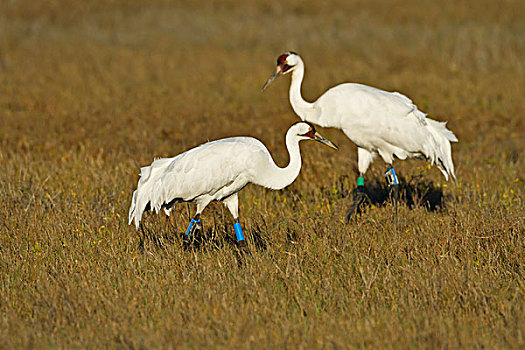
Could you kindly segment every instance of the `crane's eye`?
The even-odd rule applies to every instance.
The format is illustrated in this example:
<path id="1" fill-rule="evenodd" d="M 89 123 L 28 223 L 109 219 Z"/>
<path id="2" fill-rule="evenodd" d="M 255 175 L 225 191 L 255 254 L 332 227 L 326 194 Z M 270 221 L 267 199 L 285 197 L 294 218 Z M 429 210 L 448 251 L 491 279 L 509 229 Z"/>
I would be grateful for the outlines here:
<path id="1" fill-rule="evenodd" d="M 311 129 L 309 131 L 303 134 L 298 135 L 301 136 L 303 136 L 308 137 L 313 139 L 314 137 L 315 139 L 315 130 Z"/>
<path id="2" fill-rule="evenodd" d="M 282 69 L 283 73 L 284 73 L 291 69 L 294 66 L 287 65 L 289 64 L 284 64 L 282 67 Z"/>

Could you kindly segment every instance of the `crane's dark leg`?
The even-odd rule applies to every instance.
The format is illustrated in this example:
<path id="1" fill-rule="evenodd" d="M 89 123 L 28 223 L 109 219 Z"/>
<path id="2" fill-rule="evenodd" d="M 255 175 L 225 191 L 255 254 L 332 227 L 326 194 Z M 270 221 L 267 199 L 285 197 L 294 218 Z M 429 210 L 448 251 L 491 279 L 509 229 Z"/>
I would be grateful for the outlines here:
<path id="1" fill-rule="evenodd" d="M 233 225 L 237 242 L 241 251 L 245 253 L 249 254 L 249 250 L 246 243 L 241 224 L 238 217 L 237 219 L 236 217 L 235 221 L 234 225 Z"/>
<path id="2" fill-rule="evenodd" d="M 194 237 L 195 233 L 201 230 L 202 229 L 202 225 L 200 219 L 200 214 L 198 213 L 190 222 L 190 223 L 184 236 L 183 243 L 184 248 L 188 248 L 191 246 L 192 240 Z"/>
<path id="3" fill-rule="evenodd" d="M 365 194 L 364 179 L 363 174 L 359 174 L 361 175 L 357 178 L 357 185 L 356 190 L 354 196 L 354 200 L 345 218 L 345 223 L 348 223 L 352 215 L 359 210 L 359 208 L 364 202 L 367 197 L 366 192 Z"/>
<path id="4" fill-rule="evenodd" d="M 384 175 L 387 180 L 389 186 L 391 187 L 392 195 L 394 203 L 395 216 L 396 224 L 396 231 L 397 229 L 397 209 L 398 205 L 399 189 L 399 183 L 397 175 L 394 168 L 391 164 L 388 164 L 388 166 L 387 170 Z"/>
<path id="5" fill-rule="evenodd" d="M 144 239 L 146 236 L 145 231 L 144 233 L 143 223 L 141 223 L 140 225 L 140 229 L 141 230 L 137 231 L 139 238 L 139 249 L 141 253 L 144 253 L 145 250 L 144 245 Z"/>
<path id="6" fill-rule="evenodd" d="M 348 223 L 352 215 L 360 211 L 360 208 L 366 200 L 370 201 L 369 197 L 365 194 L 364 179 L 364 175 L 375 157 L 376 153 L 361 147 L 357 147 L 358 155 L 358 166 L 359 176 L 357 179 L 357 187 L 353 197 L 354 197 L 353 203 L 350 209 L 345 218 L 345 223 Z M 345 132 L 350 139 L 351 135 L 345 131 Z"/>

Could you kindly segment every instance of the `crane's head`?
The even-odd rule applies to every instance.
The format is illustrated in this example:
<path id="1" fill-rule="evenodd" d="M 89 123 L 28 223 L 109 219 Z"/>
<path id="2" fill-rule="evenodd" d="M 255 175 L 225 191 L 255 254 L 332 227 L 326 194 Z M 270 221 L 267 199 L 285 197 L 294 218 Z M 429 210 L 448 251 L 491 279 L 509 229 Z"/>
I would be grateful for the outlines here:
<path id="1" fill-rule="evenodd" d="M 281 54 L 277 59 L 277 65 L 275 70 L 273 74 L 269 78 L 263 86 L 262 91 L 264 91 L 269 84 L 276 78 L 280 76 L 288 73 L 294 70 L 297 65 L 301 62 L 301 60 L 298 54 L 292 51 Z"/>
<path id="2" fill-rule="evenodd" d="M 316 130 L 314 126 L 310 123 L 305 121 L 300 121 L 293 124 L 290 128 L 288 132 L 296 136 L 300 140 L 313 140 L 317 141 L 337 150 L 338 148 L 334 143 L 320 135 Z"/>

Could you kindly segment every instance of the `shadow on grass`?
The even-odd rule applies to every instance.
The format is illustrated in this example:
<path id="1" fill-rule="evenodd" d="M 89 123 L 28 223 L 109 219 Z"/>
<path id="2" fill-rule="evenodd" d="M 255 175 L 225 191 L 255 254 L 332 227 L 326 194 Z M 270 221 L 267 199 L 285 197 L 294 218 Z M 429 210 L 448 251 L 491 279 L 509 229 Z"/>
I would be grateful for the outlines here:
<path id="1" fill-rule="evenodd" d="M 214 219 L 210 226 L 194 233 L 189 244 L 184 245 L 184 232 L 173 232 L 174 227 L 170 225 L 163 226 L 162 233 L 141 223 L 139 248 L 143 253 L 145 241 L 165 251 L 168 245 L 178 245 L 183 248 L 195 251 L 221 250 L 227 247 L 239 253 L 239 247 L 230 224 L 218 223 Z M 434 182 L 424 179 L 420 176 L 413 177 L 408 180 L 400 175 L 399 180 L 399 203 L 404 204 L 411 209 L 418 207 L 422 207 L 431 212 L 442 209 L 444 205 L 444 196 L 442 188 L 438 187 Z M 368 198 L 368 205 L 373 205 L 379 207 L 391 202 L 391 189 L 383 178 L 375 178 L 366 184 L 365 191 Z M 246 235 L 250 248 L 256 251 L 265 251 L 267 247 L 267 241 L 264 228 L 266 224 L 263 218 L 263 223 L 257 223 Z M 340 177 L 338 189 L 335 194 L 339 198 L 353 197 L 355 190 L 344 189 L 345 177 Z M 291 242 L 298 240 L 293 233 L 287 232 L 287 240 Z M 333 198 L 335 192 L 325 189 L 325 195 Z"/>
<path id="2" fill-rule="evenodd" d="M 239 245 L 232 230 L 229 229 L 229 225 L 223 224 L 218 225 L 216 224 L 204 230 L 197 231 L 191 239 L 185 246 L 183 243 L 183 249 L 194 251 L 214 251 L 223 250 L 225 246 L 234 251 L 238 267 L 244 267 L 252 255 L 250 248 L 250 246 L 244 248 Z M 255 229 L 251 231 L 249 236 L 246 237 L 248 242 L 251 242 L 255 251 L 266 250 L 266 243 L 261 234 L 263 232 L 258 224 Z M 180 233 L 181 241 L 184 241 L 185 235 L 184 233 Z"/>
<path id="3" fill-rule="evenodd" d="M 399 202 L 404 204 L 411 209 L 418 207 L 424 207 L 430 212 L 442 209 L 444 206 L 444 197 L 442 188 L 438 187 L 433 181 L 425 180 L 420 176 L 413 177 L 407 180 L 405 177 L 399 176 Z M 391 189 L 387 184 L 385 179 L 381 178 L 375 178 L 365 184 L 365 192 L 369 200 L 369 204 L 379 207 L 391 202 Z M 339 192 L 343 198 L 352 197 L 355 192 L 355 189 L 346 190 L 344 187 L 343 177 L 339 179 Z"/>
<path id="4" fill-rule="evenodd" d="M 233 232 L 227 224 L 214 224 L 202 230 L 195 231 L 191 238 L 185 241 L 185 232 L 174 232 L 169 230 L 174 226 L 169 226 L 165 228 L 160 232 L 153 228 L 142 223 L 139 233 L 139 249 L 143 254 L 145 250 L 145 243 L 151 244 L 157 249 L 166 250 L 169 245 L 179 245 L 181 249 L 195 251 L 206 251 L 221 250 L 227 247 L 235 251 L 240 264 L 244 262 L 245 253 L 240 250 L 238 243 Z M 256 223 L 256 226 L 247 237 L 247 241 L 250 242 L 255 251 L 263 251 L 267 249 L 267 244 L 263 236 L 263 231 L 260 225 Z"/>

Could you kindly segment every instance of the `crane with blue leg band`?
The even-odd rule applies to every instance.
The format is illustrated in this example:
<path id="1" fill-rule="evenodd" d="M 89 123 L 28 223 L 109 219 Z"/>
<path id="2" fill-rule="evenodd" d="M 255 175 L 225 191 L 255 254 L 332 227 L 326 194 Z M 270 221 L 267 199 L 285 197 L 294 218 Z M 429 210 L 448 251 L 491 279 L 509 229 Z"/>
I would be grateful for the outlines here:
<path id="1" fill-rule="evenodd" d="M 363 177 L 375 157 L 380 156 L 390 167 L 395 157 L 401 159 L 424 157 L 430 164 L 437 166 L 447 180 L 451 177 L 455 178 L 451 147 L 451 142 L 458 142 L 453 132 L 446 128 L 446 124 L 429 118 L 406 96 L 397 92 L 390 92 L 366 85 L 354 83 L 343 83 L 329 89 L 314 102 L 305 101 L 301 94 L 301 86 L 304 76 L 305 66 L 303 60 L 297 53 L 290 51 L 278 56 L 276 69 L 263 86 L 263 92 L 271 82 L 282 75 L 291 74 L 291 81 L 289 91 L 289 101 L 295 113 L 303 120 L 325 127 L 332 127 L 342 130 L 349 139 L 357 145 L 359 177 L 353 203 L 346 217 L 345 223 L 366 199 Z M 393 168 L 388 175 L 389 184 L 394 192 L 398 191 L 397 186 L 397 177 Z"/>
<path id="2" fill-rule="evenodd" d="M 185 243 L 201 228 L 200 214 L 211 201 L 221 201 L 226 205 L 235 220 L 234 229 L 239 246 L 247 252 L 246 244 L 238 213 L 238 192 L 248 184 L 251 183 L 275 190 L 281 189 L 291 184 L 298 177 L 302 164 L 299 143 L 304 140 L 314 140 L 336 149 L 335 145 L 317 132 L 312 124 L 305 122 L 296 122 L 287 130 L 285 141 L 290 160 L 288 165 L 282 169 L 276 165 L 266 147 L 259 140 L 249 137 L 235 137 L 209 142 L 171 158 L 155 159 L 151 165 L 142 168 L 137 187 L 133 194 L 129 214 L 129 224 L 134 223 L 138 231 L 143 214 L 149 209 L 159 212 L 162 208 L 168 216 L 176 202 L 193 202 L 197 204 L 196 215 L 190 222 L 185 234 Z"/>

